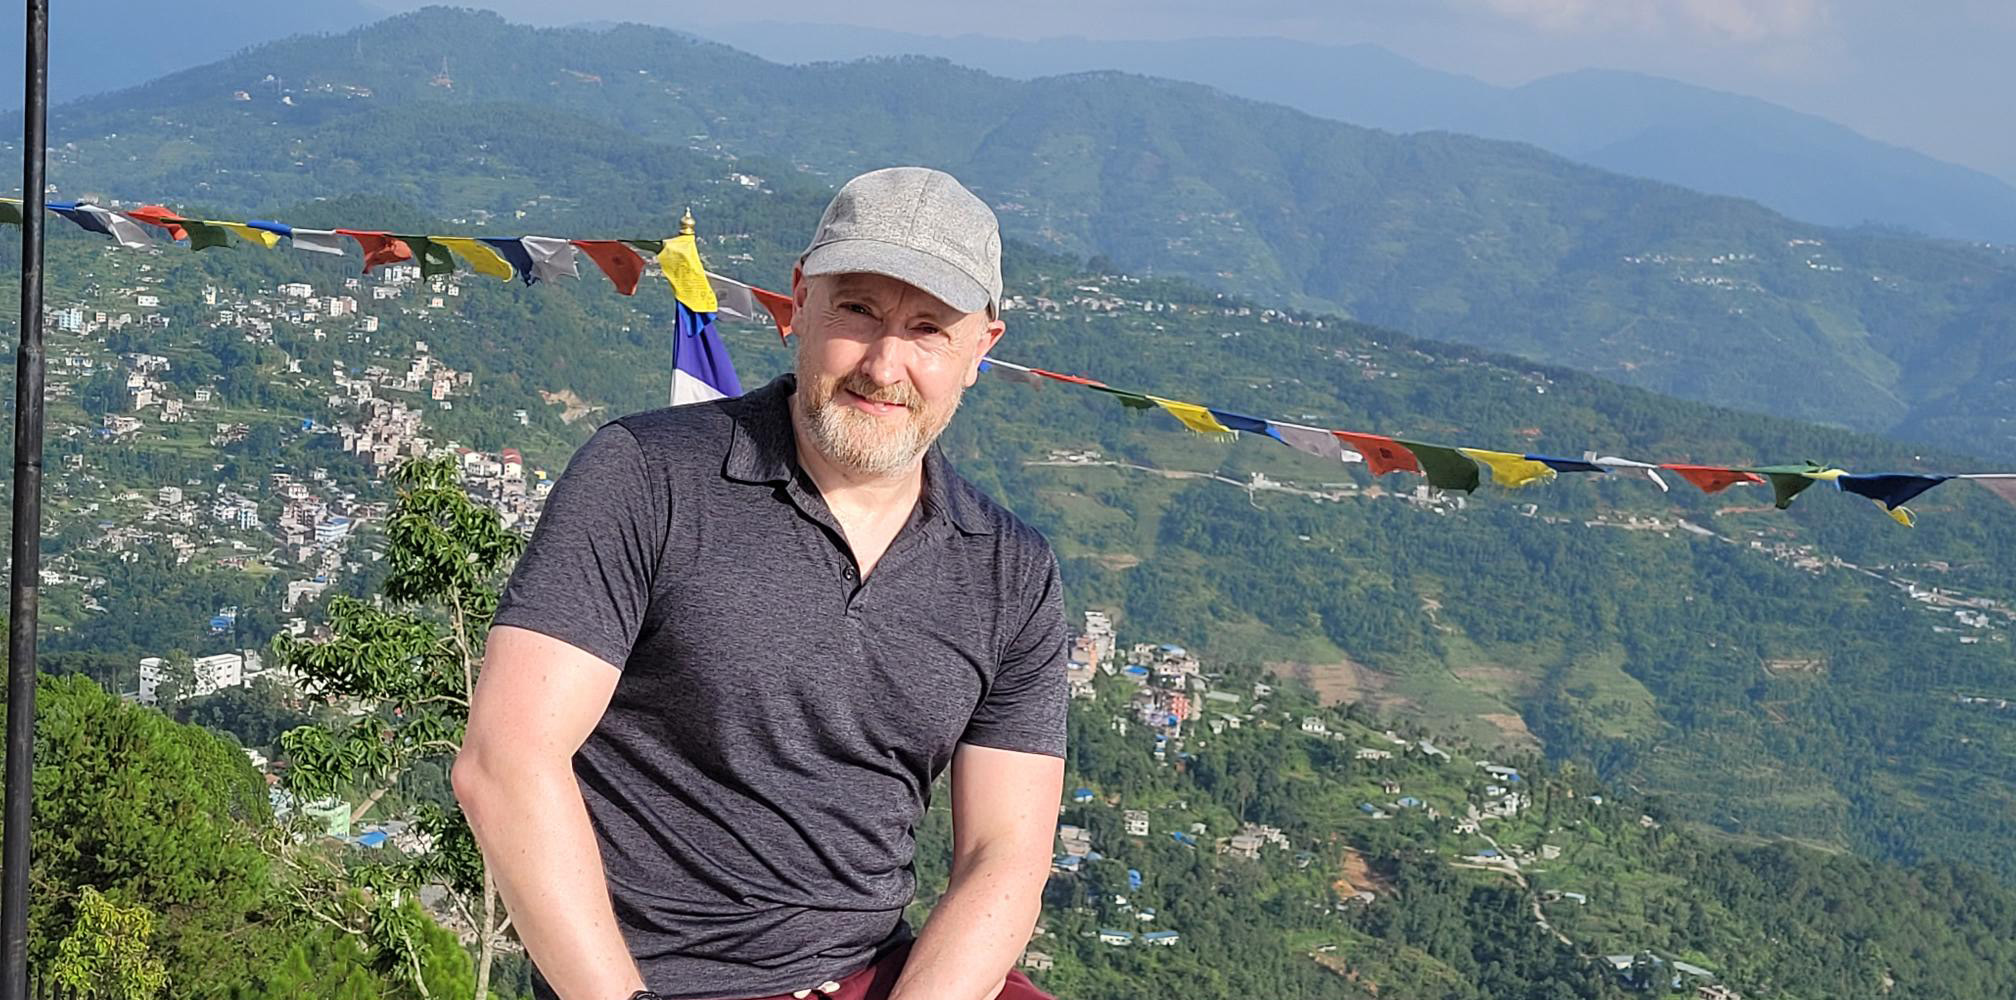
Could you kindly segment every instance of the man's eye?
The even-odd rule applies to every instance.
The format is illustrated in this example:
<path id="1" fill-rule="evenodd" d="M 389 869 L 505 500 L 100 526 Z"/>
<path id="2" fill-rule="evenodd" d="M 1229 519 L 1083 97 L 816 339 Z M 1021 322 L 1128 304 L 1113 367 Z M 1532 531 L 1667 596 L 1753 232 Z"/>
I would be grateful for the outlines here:
<path id="1" fill-rule="evenodd" d="M 859 303 L 845 303 L 842 308 L 864 315 L 869 315 L 870 311 L 863 305 Z"/>

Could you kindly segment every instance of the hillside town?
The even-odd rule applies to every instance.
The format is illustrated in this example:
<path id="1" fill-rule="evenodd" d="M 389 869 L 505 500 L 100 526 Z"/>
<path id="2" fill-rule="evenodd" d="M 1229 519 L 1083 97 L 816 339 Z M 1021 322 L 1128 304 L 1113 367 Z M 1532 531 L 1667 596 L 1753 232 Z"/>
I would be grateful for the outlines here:
<path id="1" fill-rule="evenodd" d="M 388 506 L 359 494 L 360 476 L 379 479 L 408 457 L 454 455 L 471 494 L 497 510 L 505 524 L 529 533 L 553 478 L 511 446 L 485 453 L 442 438 L 428 427 L 427 416 L 481 392 L 471 372 L 446 364 L 425 340 L 381 339 L 381 313 L 422 319 L 447 311 L 462 292 L 457 275 L 423 279 L 417 266 L 391 264 L 366 277 L 348 277 L 329 295 L 304 282 L 286 282 L 261 292 L 206 285 L 187 302 L 174 303 L 154 260 L 179 250 L 109 248 L 77 301 L 50 303 L 50 397 L 108 411 L 87 423 L 59 406 L 49 429 L 61 474 L 51 514 L 93 526 L 79 544 L 51 555 L 40 572 L 45 587 L 74 588 L 85 611 L 102 611 L 104 577 L 87 569 L 105 556 L 130 562 L 142 551 L 170 551 L 177 565 L 198 564 L 248 572 L 288 574 L 283 607 L 297 631 L 308 626 L 300 612 L 380 555 L 364 542 Z M 381 360 L 353 370 L 306 371 L 298 358 L 282 361 L 283 374 L 314 408 L 298 415 L 287 434 L 307 441 L 309 452 L 343 456 L 351 465 L 314 464 L 253 473 L 216 461 L 217 479 L 194 478 L 145 490 L 119 487 L 98 457 L 193 449 L 221 455 L 272 417 L 232 403 L 210 377 L 184 377 L 168 350 L 115 350 L 142 330 L 155 340 L 191 309 L 200 317 L 201 330 L 176 332 L 176 343 L 222 334 L 251 347 L 342 339 L 364 347 Z"/>
<path id="2" fill-rule="evenodd" d="M 1249 729 L 1276 730 L 1340 746 L 1363 773 L 1368 796 L 1356 804 L 1357 822 L 1382 823 L 1413 813 L 1439 831 L 1439 849 L 1454 866 L 1492 874 L 1525 886 L 1538 879 L 1545 887 L 1532 913 L 1539 925 L 1559 937 L 1541 906 L 1588 906 L 1589 887 L 1557 886 L 1550 874 L 1578 834 L 1573 828 L 1537 829 L 1531 818 L 1535 794 L 1522 770 L 1460 748 L 1371 726 L 1301 702 L 1294 709 L 1278 706 L 1276 686 L 1262 681 L 1233 683 L 1183 647 L 1166 643 L 1119 643 L 1111 613 L 1092 608 L 1069 646 L 1067 680 L 1072 700 L 1111 709 L 1103 723 L 1134 743 L 1160 767 L 1183 767 L 1220 738 Z M 1170 900 L 1158 898 L 1152 866 L 1132 859 L 1155 841 L 1257 864 L 1275 856 L 1300 869 L 1316 862 L 1318 844 L 1300 844 L 1280 827 L 1245 820 L 1216 830 L 1206 822 L 1161 818 L 1188 814 L 1186 802 L 1128 801 L 1122 796 L 1082 785 L 1068 789 L 1060 810 L 1099 810 L 1117 819 L 1118 839 L 1101 841 L 1084 821 L 1059 821 L 1051 870 L 1053 887 L 1062 884 L 1072 912 L 1092 918 L 1083 933 L 1112 948 L 1181 946 L 1183 928 L 1162 915 Z M 1717 981 L 1716 973 L 1679 957 L 1640 952 L 1599 957 L 1622 983 L 1671 967 L 1671 988 L 1705 1000 L 1741 1000 L 1742 994 Z M 1348 873 L 1333 886 L 1330 906 L 1340 915 L 1355 907 L 1381 905 L 1378 879 Z M 1043 940 L 1055 930 L 1042 926 L 1021 959 L 1031 971 L 1053 968 L 1056 958 Z M 1526 845 L 1503 839 L 1514 826 L 1543 839 Z M 1650 816 L 1636 815 L 1634 825 L 1650 830 L 1659 825 Z M 1591 795 L 1589 806 L 1606 807 L 1601 795 Z M 1328 960 L 1335 948 L 1318 948 Z"/>

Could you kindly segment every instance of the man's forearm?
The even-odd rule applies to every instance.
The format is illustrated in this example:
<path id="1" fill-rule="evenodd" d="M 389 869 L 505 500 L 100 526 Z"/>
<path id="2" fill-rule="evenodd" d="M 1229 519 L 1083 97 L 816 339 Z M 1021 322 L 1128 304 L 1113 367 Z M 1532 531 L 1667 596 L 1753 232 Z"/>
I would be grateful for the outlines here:
<path id="1" fill-rule="evenodd" d="M 1042 890 L 1048 875 L 1047 854 L 1040 864 L 1005 853 L 993 856 L 980 851 L 964 865 L 956 864 L 947 893 L 934 909 L 907 960 L 889 1000 L 988 1000 L 995 995 L 1026 945 L 1040 912 Z"/>
<path id="2" fill-rule="evenodd" d="M 624 1000 L 644 985 L 615 920 L 602 862 L 587 811 L 570 766 L 525 766 L 513 760 L 508 774 L 492 773 L 481 754 L 466 752 L 454 767 L 453 784 L 518 936 L 541 973 L 562 1000 Z"/>

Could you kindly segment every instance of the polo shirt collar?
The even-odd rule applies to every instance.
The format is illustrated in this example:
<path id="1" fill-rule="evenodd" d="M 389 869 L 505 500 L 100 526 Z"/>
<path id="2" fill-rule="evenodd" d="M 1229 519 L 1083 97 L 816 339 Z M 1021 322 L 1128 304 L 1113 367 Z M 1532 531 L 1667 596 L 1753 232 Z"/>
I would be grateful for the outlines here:
<path id="1" fill-rule="evenodd" d="M 788 402 L 796 387 L 795 374 L 785 373 L 758 389 L 737 399 L 731 409 L 733 431 L 723 468 L 725 477 L 745 483 L 794 483 L 801 478 Z M 924 457 L 925 492 L 924 507 L 927 518 L 943 514 L 962 532 L 969 535 L 993 534 L 995 528 L 972 494 L 972 488 L 952 469 L 941 448 L 935 441 Z M 803 485 L 811 487 L 809 476 Z"/>

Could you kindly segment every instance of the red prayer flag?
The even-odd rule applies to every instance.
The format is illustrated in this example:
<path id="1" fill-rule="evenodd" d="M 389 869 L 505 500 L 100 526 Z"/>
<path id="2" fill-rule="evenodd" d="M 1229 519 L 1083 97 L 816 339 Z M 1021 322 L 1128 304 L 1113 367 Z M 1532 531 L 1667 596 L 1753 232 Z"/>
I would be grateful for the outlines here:
<path id="1" fill-rule="evenodd" d="M 1038 375 L 1065 382 L 1082 385 L 1104 387 L 1105 383 L 1095 380 L 1079 376 L 1057 373 L 1045 370 L 1031 368 L 1030 371 Z"/>
<path id="2" fill-rule="evenodd" d="M 640 256 L 620 241 L 608 240 L 571 240 L 578 247 L 592 259 L 622 295 L 633 295 L 644 273 L 644 263 Z"/>
<path id="3" fill-rule="evenodd" d="M 1763 484 L 1767 480 L 1753 473 L 1718 467 L 1690 465 L 1662 464 L 1660 468 L 1673 471 L 1708 494 L 1717 493 L 1739 483 Z"/>
<path id="4" fill-rule="evenodd" d="M 186 229 L 168 220 L 181 218 L 178 214 L 170 211 L 160 204 L 150 204 L 123 213 L 136 221 L 163 229 L 168 233 L 171 239 L 179 241 L 187 238 Z"/>
<path id="5" fill-rule="evenodd" d="M 748 285 L 749 290 L 758 303 L 770 313 L 780 333 L 780 339 L 788 338 L 791 333 L 795 310 L 794 300 L 789 296 Z"/>
<path id="6" fill-rule="evenodd" d="M 1356 433 L 1332 430 L 1332 434 L 1364 457 L 1368 467 L 1375 477 L 1393 471 L 1422 472 L 1417 457 L 1403 445 L 1393 439 L 1377 435 Z"/>
<path id="7" fill-rule="evenodd" d="M 362 231 L 338 229 L 333 231 L 349 237 L 358 243 L 364 255 L 363 272 L 367 274 L 376 266 L 414 260 L 414 255 L 410 247 L 405 241 L 384 232 Z"/>

